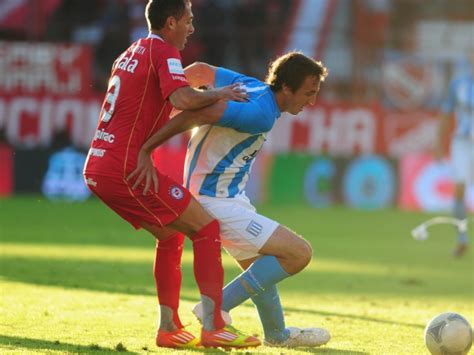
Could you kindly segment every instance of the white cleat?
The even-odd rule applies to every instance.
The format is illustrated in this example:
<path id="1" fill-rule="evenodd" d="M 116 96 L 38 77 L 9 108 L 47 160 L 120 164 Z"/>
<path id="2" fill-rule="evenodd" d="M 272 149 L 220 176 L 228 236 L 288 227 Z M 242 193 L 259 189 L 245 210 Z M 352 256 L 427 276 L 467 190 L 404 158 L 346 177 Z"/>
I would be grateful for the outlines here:
<path id="1" fill-rule="evenodd" d="M 290 327 L 286 328 L 290 331 L 290 336 L 286 341 L 278 343 L 264 342 L 266 346 L 275 347 L 287 347 L 291 348 L 300 347 L 315 347 L 320 346 L 325 344 L 329 341 L 331 337 L 329 331 L 325 329 L 321 328 L 305 328 L 301 329 L 296 327 Z"/>
<path id="2" fill-rule="evenodd" d="M 196 317 L 201 324 L 202 322 L 203 316 L 203 312 L 202 303 L 197 303 L 192 310 L 192 312 Z M 227 312 L 223 310 L 221 310 L 221 315 L 226 325 L 230 325 L 232 324 L 232 320 L 230 314 Z"/>

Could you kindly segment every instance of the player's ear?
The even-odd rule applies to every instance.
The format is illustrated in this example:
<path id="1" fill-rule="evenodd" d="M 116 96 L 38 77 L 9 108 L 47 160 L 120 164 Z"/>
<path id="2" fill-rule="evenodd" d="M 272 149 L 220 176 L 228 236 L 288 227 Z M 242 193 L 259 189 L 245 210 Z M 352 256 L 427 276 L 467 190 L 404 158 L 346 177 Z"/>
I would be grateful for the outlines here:
<path id="1" fill-rule="evenodd" d="M 285 95 L 289 95 L 294 93 L 293 92 L 291 88 L 287 85 L 286 84 L 282 84 L 282 91 Z"/>
<path id="2" fill-rule="evenodd" d="M 166 21 L 166 28 L 167 26 L 170 30 L 174 30 L 175 29 L 177 24 L 177 20 L 173 16 L 169 16 Z"/>

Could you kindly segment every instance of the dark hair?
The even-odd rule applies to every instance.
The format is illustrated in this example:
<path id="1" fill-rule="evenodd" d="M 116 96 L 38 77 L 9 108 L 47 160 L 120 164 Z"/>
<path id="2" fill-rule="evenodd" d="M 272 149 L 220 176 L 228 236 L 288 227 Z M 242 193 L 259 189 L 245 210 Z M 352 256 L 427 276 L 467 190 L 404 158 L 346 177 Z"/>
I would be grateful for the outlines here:
<path id="1" fill-rule="evenodd" d="M 184 13 L 186 5 L 192 0 L 149 0 L 145 10 L 145 14 L 149 29 L 159 30 L 164 27 L 165 24 L 168 17 L 173 16 L 177 20 L 181 19 Z"/>
<path id="2" fill-rule="evenodd" d="M 292 92 L 294 92 L 300 88 L 306 77 L 311 76 L 317 76 L 321 82 L 324 81 L 328 74 L 327 68 L 320 62 L 306 56 L 300 52 L 290 52 L 278 58 L 269 65 L 268 73 L 266 78 L 266 82 L 274 92 L 280 91 L 284 84 L 289 87 Z"/>

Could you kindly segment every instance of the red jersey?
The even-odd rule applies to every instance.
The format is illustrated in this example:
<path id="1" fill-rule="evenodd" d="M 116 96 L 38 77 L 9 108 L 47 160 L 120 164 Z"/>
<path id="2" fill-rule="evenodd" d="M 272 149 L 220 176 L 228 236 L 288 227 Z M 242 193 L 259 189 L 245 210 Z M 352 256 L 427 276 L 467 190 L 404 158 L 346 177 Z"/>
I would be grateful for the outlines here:
<path id="1" fill-rule="evenodd" d="M 172 106 L 167 99 L 172 92 L 180 87 L 189 86 L 184 74 L 181 62 L 181 57 L 178 50 L 154 34 L 135 42 L 117 58 L 113 65 L 108 87 L 100 113 L 98 126 L 94 136 L 83 172 L 106 176 L 125 177 L 135 169 L 138 153 L 143 143 L 168 121 Z"/>

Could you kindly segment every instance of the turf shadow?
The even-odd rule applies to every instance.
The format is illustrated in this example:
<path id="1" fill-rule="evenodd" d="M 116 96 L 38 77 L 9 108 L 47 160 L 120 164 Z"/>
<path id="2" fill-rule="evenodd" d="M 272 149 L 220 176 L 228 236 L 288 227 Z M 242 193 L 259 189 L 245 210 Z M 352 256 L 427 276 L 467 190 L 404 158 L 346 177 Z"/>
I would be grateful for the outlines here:
<path id="1" fill-rule="evenodd" d="M 139 354 L 136 352 L 132 352 L 128 351 L 118 344 L 116 349 L 101 347 L 95 344 L 86 345 L 82 345 L 60 342 L 59 340 L 55 341 L 50 341 L 46 340 L 29 338 L 0 335 L 0 344 L 13 347 L 52 351 L 60 351 L 84 354 L 97 353 L 115 353 L 119 352 L 123 354 Z"/>
<path id="2" fill-rule="evenodd" d="M 297 348 L 298 352 L 302 352 L 310 354 L 321 354 L 342 355 L 346 354 L 355 355 L 362 355 L 369 354 L 368 352 L 364 352 L 351 350 L 344 350 L 328 347 L 324 346 L 326 347 L 321 348 L 305 347 L 301 347 Z M 278 353 L 283 355 L 292 353 L 290 348 L 290 353 L 288 348 L 282 348 L 278 348 Z M 280 352 L 280 349 L 284 350 Z"/>
<path id="3" fill-rule="evenodd" d="M 298 313 L 313 314 L 329 317 L 345 318 L 349 319 L 365 321 L 380 323 L 384 324 L 406 326 L 420 329 L 424 329 L 425 326 L 420 324 L 404 322 L 398 322 L 387 320 L 371 317 L 339 313 L 333 312 L 329 312 L 307 309 L 299 309 L 297 308 L 284 306 L 285 316 L 292 312 Z"/>
<path id="4" fill-rule="evenodd" d="M 136 295 L 155 295 L 156 293 L 152 272 L 153 260 L 145 261 L 97 260 L 84 260 L 64 257 L 51 259 L 38 257 L 13 256 L 3 255 L 0 264 L 0 275 L 9 280 L 26 283 L 75 289 L 80 289 L 114 293 L 120 293 Z M 426 294 L 435 295 L 466 295 L 470 292 L 461 281 L 453 276 L 450 280 L 446 280 L 444 276 L 427 280 L 416 274 L 410 276 L 402 275 L 369 274 L 310 270 L 306 270 L 301 274 L 284 281 L 280 287 L 281 291 L 290 289 L 294 292 L 308 292 L 308 281 L 315 285 L 315 291 L 319 294 L 337 293 L 354 294 L 395 294 L 406 297 L 415 297 Z M 182 294 L 197 292 L 196 285 L 194 280 L 192 263 L 185 262 L 182 266 L 183 271 Z M 226 268 L 225 279 L 229 282 L 239 272 L 237 268 Z"/>

